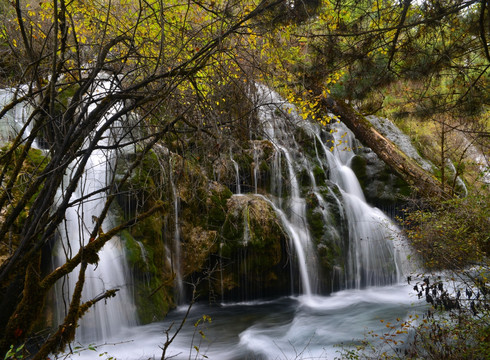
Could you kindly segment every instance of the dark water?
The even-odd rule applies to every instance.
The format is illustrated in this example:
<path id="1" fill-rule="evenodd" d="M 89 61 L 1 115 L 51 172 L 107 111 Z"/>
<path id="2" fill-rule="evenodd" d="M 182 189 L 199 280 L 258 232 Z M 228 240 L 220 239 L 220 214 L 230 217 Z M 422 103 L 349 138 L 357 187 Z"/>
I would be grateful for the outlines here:
<path id="1" fill-rule="evenodd" d="M 167 357 L 173 359 L 212 359 L 225 360 L 258 359 L 329 359 L 342 358 L 342 342 L 345 350 L 365 339 L 376 342 L 367 332 L 372 331 L 381 334 L 388 332 L 386 327 L 387 321 L 395 324 L 420 311 L 422 306 L 410 293 L 410 287 L 399 285 L 361 290 L 347 290 L 334 293 L 330 296 L 294 297 L 281 298 L 271 301 L 229 304 L 216 306 L 195 304 L 182 330 L 167 350 Z M 118 359 L 161 359 L 161 347 L 165 341 L 165 330 L 174 322 L 170 335 L 177 328 L 187 309 L 183 307 L 169 314 L 166 321 L 122 330 L 120 334 L 107 345 L 96 344 L 95 350 L 85 350 L 70 357 L 74 359 L 106 359 L 112 356 Z M 204 314 L 211 320 L 203 319 Z M 397 340 L 403 339 L 398 335 Z"/>

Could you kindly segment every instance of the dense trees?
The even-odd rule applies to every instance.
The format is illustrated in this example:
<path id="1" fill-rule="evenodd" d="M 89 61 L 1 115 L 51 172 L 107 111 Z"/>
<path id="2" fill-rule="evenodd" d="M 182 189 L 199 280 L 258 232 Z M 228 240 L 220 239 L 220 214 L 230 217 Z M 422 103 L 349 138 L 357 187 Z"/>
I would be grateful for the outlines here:
<path id="1" fill-rule="evenodd" d="M 29 336 L 49 290 L 56 281 L 80 265 L 82 274 L 63 326 L 45 344 L 38 358 L 57 351 L 73 337 L 78 319 L 90 304 L 80 304 L 84 270 L 87 264 L 97 262 L 97 251 L 119 231 L 159 210 L 159 204 L 112 229 L 101 228 L 116 194 L 148 151 L 163 139 L 185 139 L 188 133 L 204 136 L 218 145 L 227 135 L 247 136 L 253 109 L 247 97 L 255 81 L 268 82 L 299 107 L 304 118 L 316 119 L 326 126 L 331 120 L 325 105 L 345 119 L 359 138 L 381 154 L 394 167 L 410 167 L 408 160 L 396 166 L 393 155 L 363 128 L 354 126 L 362 119 L 342 101 L 347 100 L 362 113 L 383 112 L 400 117 L 412 116 L 420 121 L 432 120 L 441 127 L 440 164 L 443 170 L 449 156 L 447 136 L 449 130 L 463 134 L 484 152 L 488 143 L 489 2 L 485 0 L 427 1 L 422 2 L 381 0 L 349 1 L 188 1 L 74 1 L 58 0 L 34 2 L 19 0 L 9 2 L 2 0 L 0 7 L 4 15 L 0 35 L 1 87 L 13 89 L 8 104 L 0 110 L 0 119 L 18 104 L 29 103 L 32 109 L 21 132 L 0 151 L 0 236 L 6 257 L 0 267 L 1 333 L 0 353 L 4 353 L 11 344 L 20 344 Z M 140 155 L 122 177 L 110 179 L 109 185 L 95 191 L 107 196 L 104 206 L 87 227 L 91 235 L 81 240 L 80 252 L 67 257 L 65 264 L 46 274 L 42 265 L 42 249 L 55 237 L 68 209 L 76 206 L 91 194 L 76 198 L 76 193 L 91 152 L 117 148 L 138 143 Z M 418 169 L 404 176 L 428 187 L 425 193 L 446 196 L 447 175 L 442 170 L 439 182 Z M 105 141 L 109 131 L 118 134 L 112 142 Z M 32 146 L 37 140 L 43 150 L 42 154 Z M 406 100 L 394 106 L 393 96 Z M 107 293 L 98 300 L 115 294 Z"/>

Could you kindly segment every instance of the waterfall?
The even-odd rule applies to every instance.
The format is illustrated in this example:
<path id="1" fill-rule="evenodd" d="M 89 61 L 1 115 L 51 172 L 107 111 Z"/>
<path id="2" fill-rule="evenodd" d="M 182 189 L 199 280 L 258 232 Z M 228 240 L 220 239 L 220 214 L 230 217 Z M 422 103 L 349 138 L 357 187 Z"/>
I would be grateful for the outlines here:
<path id="1" fill-rule="evenodd" d="M 256 195 L 258 192 L 258 181 L 259 163 L 258 150 L 256 145 L 254 142 L 253 151 L 253 160 L 254 158 L 253 167 L 253 171 L 254 187 L 254 191 Z"/>
<path id="2" fill-rule="evenodd" d="M 239 170 L 239 166 L 237 162 L 233 159 L 233 155 L 231 152 L 231 148 L 230 150 L 230 158 L 235 169 L 236 183 L 236 194 L 241 194 L 240 175 Z"/>
<path id="3" fill-rule="evenodd" d="M 304 158 L 299 155 L 299 146 L 292 137 L 288 136 L 288 130 L 286 124 L 282 122 L 280 117 L 275 116 L 278 104 L 285 105 L 276 93 L 272 92 L 267 93 L 265 87 L 258 86 L 259 96 L 264 104 L 274 104 L 260 106 L 259 113 L 266 134 L 276 149 L 278 160 L 274 162 L 274 179 L 280 179 L 282 170 L 280 156 L 284 156 L 287 169 L 287 182 L 290 192 L 290 198 L 285 205 L 282 200 L 272 200 L 271 204 L 285 227 L 297 256 L 301 283 L 302 293 L 309 296 L 316 291 L 311 274 L 316 275 L 316 257 L 306 221 L 306 205 L 305 200 L 301 195 L 300 186 L 298 180 L 298 172 L 294 165 L 300 165 L 304 163 Z M 283 182 L 279 182 L 274 185 L 275 189 L 281 190 Z M 281 193 L 275 194 L 280 199 Z M 297 154 L 293 155 L 294 150 Z"/>
<path id="4" fill-rule="evenodd" d="M 300 118 L 292 105 L 283 100 L 278 94 L 262 85 L 257 85 L 258 97 L 260 101 L 259 116 L 265 133 L 276 149 L 275 157 L 272 168 L 271 203 L 290 238 L 297 257 L 303 295 L 310 295 L 319 292 L 317 284 L 320 278 L 316 248 L 307 223 L 305 196 L 310 193 L 316 198 L 324 220 L 327 224 L 331 206 L 337 206 L 347 234 L 341 245 L 346 249 L 344 256 L 342 267 L 336 267 L 333 277 L 337 277 L 341 288 L 359 288 L 394 284 L 401 279 L 402 271 L 402 254 L 395 244 L 400 234 L 397 228 L 388 217 L 379 210 L 368 205 L 358 180 L 349 165 L 354 155 L 355 139 L 353 134 L 340 122 L 331 124 L 330 139 L 326 141 L 322 140 L 322 133 L 326 132 L 317 124 L 313 124 Z M 334 204 L 330 205 L 318 187 L 312 169 L 317 165 L 329 176 L 328 196 Z M 315 156 L 308 156 L 295 138 L 295 131 L 299 127 L 314 144 Z M 333 229 L 331 233 L 332 241 L 340 237 L 339 230 Z M 298 180 L 300 175 L 309 184 L 303 185 Z M 281 192 L 284 186 L 288 189 L 286 199 Z M 332 192 L 332 186 L 339 190 Z"/>
<path id="5" fill-rule="evenodd" d="M 90 300 L 110 289 L 119 288 L 117 295 L 106 302 L 98 302 L 82 317 L 77 331 L 76 340 L 81 342 L 98 341 L 104 341 L 124 328 L 137 325 L 136 310 L 128 285 L 130 277 L 121 240 L 116 236 L 107 243 L 98 254 L 100 259 L 97 265 L 89 265 L 86 272 L 84 289 L 82 295 L 82 302 Z M 104 207 L 106 199 L 104 188 L 109 184 L 114 171 L 116 154 L 114 150 L 95 148 L 91 154 L 86 166 L 85 171 L 71 200 L 86 198 L 67 209 L 64 223 L 59 230 L 62 240 L 57 249 L 57 255 L 55 261 L 55 266 L 59 266 L 78 252 L 80 248 L 88 243 L 90 235 L 98 216 Z M 78 269 L 74 271 L 56 285 L 58 317 L 60 322 L 65 317 L 73 290 L 78 279 Z M 115 92 L 117 88 L 114 79 L 100 77 L 90 95 L 92 103 L 89 107 L 89 113 L 97 106 L 97 102 L 110 92 Z M 102 225 L 102 230 L 107 231 L 116 225 L 114 215 L 111 210 Z M 115 136 L 114 131 L 108 130 L 97 144 L 102 147 L 109 145 Z M 104 121 L 117 112 L 122 105 L 116 106 L 108 111 L 99 124 L 99 128 L 103 125 Z M 68 184 L 72 176 L 71 169 L 76 168 L 76 159 L 65 176 L 64 183 Z M 58 194 L 60 201 L 63 196 L 63 189 L 59 189 Z M 91 139 L 87 139 L 84 146 L 88 145 Z"/>
<path id="6" fill-rule="evenodd" d="M 17 104 L 4 115 L 0 120 L 0 144 L 13 140 L 18 134 L 22 133 L 22 140 L 25 141 L 30 135 L 32 127 L 32 119 L 29 118 L 33 111 L 32 107 L 26 100 Z M 13 101 L 16 96 L 19 97 L 23 96 L 27 89 L 21 86 L 18 90 L 8 88 L 6 89 L 0 89 L 0 109 L 2 109 Z M 40 148 L 36 140 L 31 145 L 35 148 Z"/>
<path id="7" fill-rule="evenodd" d="M 180 209 L 178 192 L 174 182 L 173 175 L 173 169 L 171 169 L 169 173 L 170 179 L 170 184 L 172 189 L 172 193 L 174 201 L 174 235 L 173 239 L 174 247 L 174 251 L 171 262 L 175 276 L 175 283 L 177 291 L 176 297 L 176 303 L 181 304 L 184 302 L 185 298 L 184 286 L 183 279 L 181 261 L 181 239 L 180 230 L 179 215 Z"/>

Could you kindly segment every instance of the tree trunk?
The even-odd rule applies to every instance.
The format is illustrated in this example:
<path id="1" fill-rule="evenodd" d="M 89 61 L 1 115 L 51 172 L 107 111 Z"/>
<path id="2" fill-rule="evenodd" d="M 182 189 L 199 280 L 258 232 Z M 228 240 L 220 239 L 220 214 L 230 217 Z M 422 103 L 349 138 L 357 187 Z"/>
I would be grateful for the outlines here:
<path id="1" fill-rule="evenodd" d="M 443 188 L 441 182 L 432 175 L 426 171 L 411 158 L 405 154 L 390 141 L 377 131 L 368 120 L 343 101 L 329 97 L 324 102 L 327 108 L 340 118 L 340 119 L 354 134 L 363 144 L 369 147 L 396 173 L 412 187 L 416 193 L 425 198 L 432 199 L 450 199 L 450 192 Z"/>

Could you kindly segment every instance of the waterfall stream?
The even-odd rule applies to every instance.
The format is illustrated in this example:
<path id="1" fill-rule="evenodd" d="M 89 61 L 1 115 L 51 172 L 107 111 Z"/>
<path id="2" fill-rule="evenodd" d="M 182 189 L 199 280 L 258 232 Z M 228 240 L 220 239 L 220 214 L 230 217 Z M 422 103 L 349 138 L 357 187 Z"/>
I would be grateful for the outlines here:
<path id="1" fill-rule="evenodd" d="M 29 136 L 31 132 L 33 120 L 29 117 L 32 113 L 32 106 L 26 101 L 22 101 L 16 105 L 3 116 L 0 120 L 0 145 L 15 138 L 18 134 L 22 134 L 22 142 L 25 142 Z M 8 88 L 6 89 L 0 89 L 0 109 L 9 104 L 13 101 L 15 97 L 19 98 L 25 95 L 24 93 L 28 90 L 23 87 L 17 90 Z M 35 148 L 39 148 L 38 140 L 34 140 L 32 146 Z"/>
<path id="2" fill-rule="evenodd" d="M 136 312 L 131 290 L 128 286 L 131 282 L 124 251 L 120 239 L 116 236 L 107 243 L 98 254 L 100 259 L 97 265 L 90 265 L 86 272 L 85 286 L 82 295 L 82 302 L 90 300 L 110 289 L 119 289 L 118 295 L 106 302 L 99 302 L 81 319 L 75 340 L 85 343 L 93 341 L 102 341 L 118 333 L 123 329 L 137 324 Z M 93 150 L 87 163 L 84 173 L 71 200 L 87 197 L 84 201 L 75 204 L 67 209 L 64 223 L 59 230 L 62 240 L 57 249 L 57 255 L 55 259 L 55 266 L 60 266 L 77 253 L 82 246 L 87 244 L 90 238 L 90 234 L 99 215 L 104 207 L 106 199 L 104 188 L 110 183 L 114 171 L 116 152 L 107 147 L 114 139 L 116 132 L 109 129 L 99 141 L 98 145 L 107 149 L 97 148 Z M 58 318 L 61 323 L 66 314 L 71 295 L 78 279 L 78 270 L 75 270 L 56 285 Z M 98 101 L 108 93 L 117 91 L 114 79 L 101 77 L 90 95 L 92 102 L 89 106 L 89 112 L 95 108 Z M 117 225 L 113 215 L 110 211 L 102 225 L 102 230 L 106 231 Z M 119 109 L 117 105 L 106 113 L 99 123 L 99 127 Z M 69 171 L 65 176 L 64 183 L 68 184 L 72 175 Z M 64 195 L 63 189 L 59 189 L 59 195 L 60 201 Z M 87 138 L 84 146 L 88 146 L 91 139 Z M 78 163 L 75 159 L 72 169 Z"/>
<path id="3" fill-rule="evenodd" d="M 354 155 L 355 139 L 352 133 L 342 124 L 337 122 L 331 125 L 332 138 L 330 150 L 322 139 L 320 127 L 305 121 L 298 116 L 294 108 L 273 91 L 262 85 L 258 85 L 259 98 L 262 104 L 259 109 L 259 116 L 268 139 L 272 142 L 276 149 L 276 155 L 285 160 L 288 174 L 284 180 L 288 188 L 289 199 L 287 203 L 275 202 L 274 208 L 289 234 L 298 259 L 303 294 L 310 295 L 319 291 L 313 284 L 318 277 L 317 262 L 313 241 L 306 223 L 305 198 L 301 193 L 301 187 L 298 180 L 299 174 L 303 171 L 307 173 L 311 189 L 324 209 L 328 209 L 327 202 L 318 190 L 312 168 L 316 165 L 329 170 L 330 180 L 333 186 L 339 186 L 340 196 L 330 193 L 340 205 L 348 231 L 348 252 L 341 277 L 343 284 L 342 288 L 357 288 L 395 284 L 402 276 L 402 256 L 401 249 L 395 249 L 394 239 L 400 237 L 399 231 L 389 218 L 378 209 L 372 207 L 367 204 L 363 192 L 356 176 L 349 166 L 350 161 Z M 320 145 L 320 152 L 316 151 L 316 158 L 309 160 L 294 137 L 294 129 L 300 126 L 315 143 Z M 277 167 L 273 169 L 275 179 L 281 178 L 281 162 L 276 160 Z M 283 186 L 277 183 L 273 188 L 278 189 Z M 278 199 L 281 194 L 273 194 Z"/>
<path id="4" fill-rule="evenodd" d="M 281 298 L 215 305 L 198 304 L 194 307 L 186 324 L 168 352 L 173 359 L 204 358 L 221 359 L 332 358 L 337 355 L 336 344 L 363 337 L 364 328 L 385 330 L 379 319 L 406 318 L 412 312 L 411 305 L 414 300 L 408 296 L 409 288 L 399 284 L 404 272 L 404 255 L 398 229 L 387 216 L 367 203 L 358 180 L 350 165 L 354 156 L 355 140 L 351 132 L 340 123 L 331 124 L 329 136 L 318 124 L 312 124 L 299 117 L 294 107 L 265 86 L 258 85 L 258 115 L 264 136 L 273 146 L 274 152 L 270 162 L 270 194 L 259 186 L 260 152 L 254 142 L 250 185 L 240 175 L 239 163 L 229 154 L 235 178 L 235 196 L 247 196 L 246 189 L 252 189 L 254 196 L 267 202 L 277 216 L 290 243 L 290 273 L 284 273 L 291 278 L 291 296 Z M 110 289 L 120 289 L 115 298 L 97 304 L 81 319 L 76 341 L 84 344 L 95 343 L 100 354 L 130 360 L 159 357 L 165 338 L 164 331 L 183 318 L 186 307 L 180 307 L 169 315 L 165 321 L 138 327 L 126 257 L 120 238 L 114 237 L 100 252 L 98 265 L 88 267 L 82 301 L 90 300 Z M 95 149 L 91 155 L 81 182 L 72 200 L 87 197 L 84 201 L 69 208 L 63 225 L 59 230 L 61 240 L 54 266 L 60 266 L 89 241 L 90 232 L 106 201 L 104 190 L 112 178 L 117 154 L 106 146 L 116 134 L 109 130 L 99 142 L 104 149 Z M 317 205 L 315 209 L 322 217 L 325 236 L 338 248 L 343 250 L 342 264 L 333 263 L 328 287 L 323 284 L 321 267 L 318 251 L 320 245 L 316 243 L 307 220 L 308 203 L 312 198 Z M 181 252 L 180 203 L 178 186 L 170 174 L 170 182 L 174 219 L 172 245 L 172 262 L 178 303 L 182 303 L 185 296 L 181 260 Z M 65 314 L 79 273 L 75 271 L 56 285 L 58 304 L 57 309 L 60 322 Z M 96 105 L 98 97 L 117 90 L 111 78 L 102 78 L 91 95 Z M 15 127 L 10 137 L 24 127 L 27 112 L 19 110 L 10 123 L 0 125 Z M 301 130 L 313 151 L 307 152 L 295 135 L 297 128 Z M 242 245 L 246 247 L 251 237 L 249 223 L 244 220 Z M 115 225 L 115 217 L 110 213 L 102 225 L 104 232 Z M 198 327 L 203 314 L 211 315 L 213 322 L 202 329 Z M 90 351 L 82 351 L 72 359 L 92 359 L 95 355 Z M 321 168 L 327 179 L 322 183 L 316 179 L 315 168 Z M 0 101 L 6 102 L 11 93 L 4 91 L 0 96 Z M 340 225 L 331 223 L 334 212 L 339 219 Z M 147 255 L 142 243 L 138 243 L 145 260 Z M 107 118 L 118 110 L 117 106 L 106 113 Z M 109 349 L 103 347 L 107 343 L 119 344 Z M 72 174 L 67 173 L 64 183 L 68 183 Z M 62 187 L 59 191 L 59 200 L 64 196 Z M 251 267 L 244 258 L 243 268 Z M 224 286 L 221 278 L 221 293 Z M 196 335 L 201 330 L 202 337 Z"/>
<path id="5" fill-rule="evenodd" d="M 173 248 L 174 248 L 172 262 L 171 260 L 173 271 L 175 275 L 175 286 L 177 290 L 176 303 L 181 305 L 185 300 L 185 296 L 183 280 L 182 274 L 181 255 L 181 233 L 179 220 L 180 204 L 177 188 L 174 181 L 173 177 L 173 173 L 172 168 L 169 173 L 170 181 L 170 185 L 172 190 L 174 209 L 174 225 Z"/>

